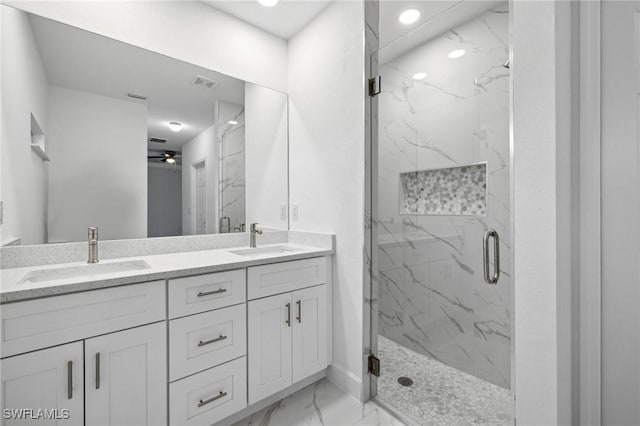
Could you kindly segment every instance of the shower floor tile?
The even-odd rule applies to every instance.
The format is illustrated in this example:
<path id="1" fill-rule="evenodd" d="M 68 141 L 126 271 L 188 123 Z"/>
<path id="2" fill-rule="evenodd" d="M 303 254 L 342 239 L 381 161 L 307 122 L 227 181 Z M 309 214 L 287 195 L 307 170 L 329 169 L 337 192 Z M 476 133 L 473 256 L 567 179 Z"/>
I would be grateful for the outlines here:
<path id="1" fill-rule="evenodd" d="M 415 352 L 379 335 L 378 346 L 378 355 L 381 361 L 381 376 L 378 380 L 378 392 L 377 399 L 397 411 L 417 425 L 429 426 L 434 425 L 511 425 L 512 404 L 510 391 L 436 361 L 429 357 Z M 398 378 L 404 376 L 413 379 L 413 385 L 406 387 L 398 384 Z"/>

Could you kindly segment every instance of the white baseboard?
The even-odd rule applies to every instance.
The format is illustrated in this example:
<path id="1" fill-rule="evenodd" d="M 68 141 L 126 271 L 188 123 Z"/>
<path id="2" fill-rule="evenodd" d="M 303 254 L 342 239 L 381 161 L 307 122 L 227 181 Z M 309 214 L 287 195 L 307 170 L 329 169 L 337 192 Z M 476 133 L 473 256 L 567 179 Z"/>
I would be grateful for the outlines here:
<path id="1" fill-rule="evenodd" d="M 364 402 L 364 393 L 362 388 L 363 384 L 362 379 L 356 376 L 356 375 L 340 366 L 333 364 L 327 368 L 327 378 L 339 388 L 343 391 L 362 403 Z"/>

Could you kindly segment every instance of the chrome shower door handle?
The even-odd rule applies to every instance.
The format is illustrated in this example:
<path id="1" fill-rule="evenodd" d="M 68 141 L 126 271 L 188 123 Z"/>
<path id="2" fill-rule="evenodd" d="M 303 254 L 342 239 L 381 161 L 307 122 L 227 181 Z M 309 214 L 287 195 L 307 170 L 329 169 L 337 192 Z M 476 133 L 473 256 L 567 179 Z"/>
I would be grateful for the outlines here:
<path id="1" fill-rule="evenodd" d="M 490 229 L 485 232 L 483 239 L 483 257 L 484 275 L 484 279 L 487 284 L 496 284 L 500 276 L 500 265 L 499 242 L 499 235 L 494 229 Z M 493 274 L 490 274 L 490 269 L 489 252 L 490 247 L 489 240 L 493 237 L 494 245 L 494 270 Z"/>

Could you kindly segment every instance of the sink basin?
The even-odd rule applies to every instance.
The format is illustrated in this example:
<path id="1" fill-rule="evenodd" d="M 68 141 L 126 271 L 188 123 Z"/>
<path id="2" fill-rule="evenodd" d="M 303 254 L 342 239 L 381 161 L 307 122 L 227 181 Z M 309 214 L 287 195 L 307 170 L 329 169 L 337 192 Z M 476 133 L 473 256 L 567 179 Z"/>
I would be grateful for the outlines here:
<path id="1" fill-rule="evenodd" d="M 32 283 L 36 283 L 40 282 L 74 278 L 85 276 L 90 276 L 107 274 L 121 272 L 149 269 L 150 265 L 145 260 L 130 260 L 117 262 L 89 264 L 71 267 L 53 268 L 42 269 L 28 272 L 17 284 Z"/>
<path id="2" fill-rule="evenodd" d="M 230 250 L 230 252 L 238 255 L 245 256 L 265 255 L 272 254 L 279 254 L 298 251 L 298 249 L 290 247 L 284 246 L 271 246 L 269 247 L 265 247 L 251 248 L 235 250 Z"/>

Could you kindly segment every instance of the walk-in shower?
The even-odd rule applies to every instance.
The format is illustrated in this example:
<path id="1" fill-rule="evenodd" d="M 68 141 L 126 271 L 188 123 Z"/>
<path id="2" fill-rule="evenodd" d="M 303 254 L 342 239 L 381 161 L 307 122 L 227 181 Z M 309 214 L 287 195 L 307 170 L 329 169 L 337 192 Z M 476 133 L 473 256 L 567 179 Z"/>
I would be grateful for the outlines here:
<path id="1" fill-rule="evenodd" d="M 372 342 L 380 362 L 380 377 L 372 381 L 372 395 L 408 422 L 422 425 L 487 424 L 510 424 L 513 400 L 511 396 L 512 258 L 511 253 L 509 97 L 510 84 L 509 37 L 509 11 L 507 3 L 467 1 L 422 2 L 424 23 L 384 45 L 381 33 L 381 49 L 373 55 L 381 80 L 381 91 L 375 98 L 374 119 L 377 129 L 377 163 L 374 167 L 374 248 L 376 252 L 372 282 L 377 299 L 372 316 Z M 383 20 L 396 18 L 380 11 L 380 32 L 391 26 Z"/>

